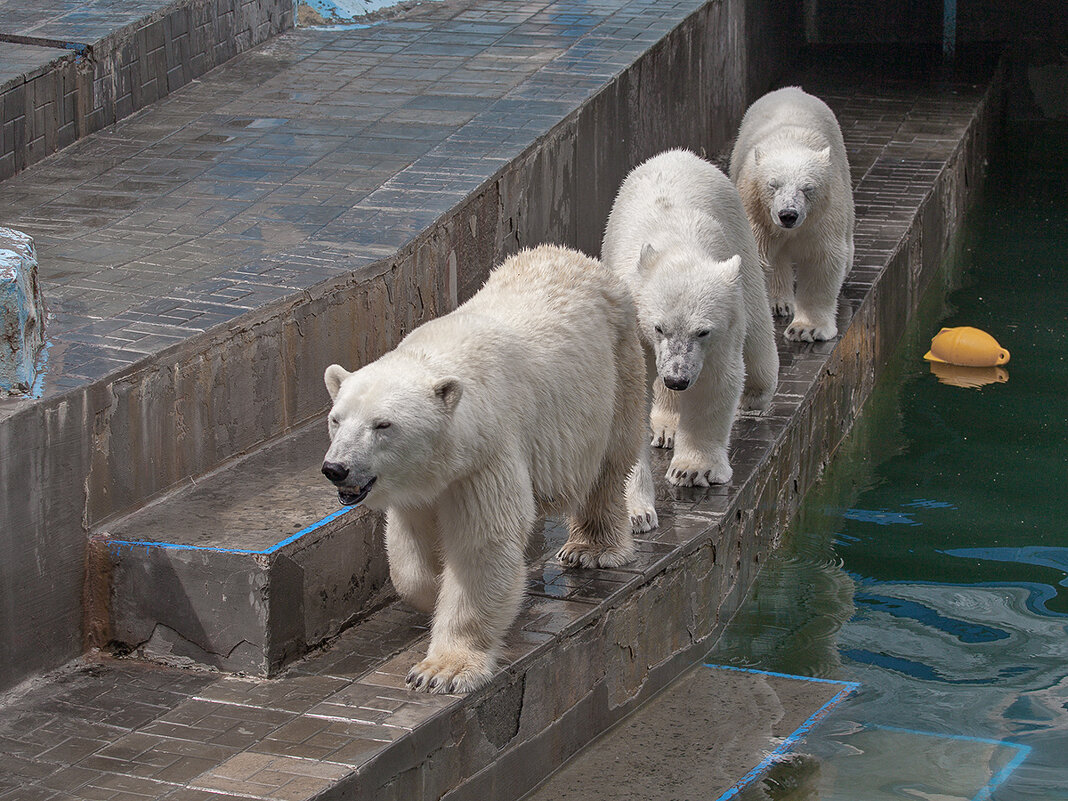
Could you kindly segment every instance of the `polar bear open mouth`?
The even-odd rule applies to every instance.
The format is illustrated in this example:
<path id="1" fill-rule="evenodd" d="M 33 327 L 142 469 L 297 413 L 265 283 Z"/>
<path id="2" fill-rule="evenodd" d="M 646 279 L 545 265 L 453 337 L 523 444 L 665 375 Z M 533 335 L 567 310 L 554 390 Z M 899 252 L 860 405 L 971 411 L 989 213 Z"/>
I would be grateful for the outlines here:
<path id="1" fill-rule="evenodd" d="M 377 479 L 377 476 L 370 479 L 366 484 L 359 488 L 354 492 L 344 489 L 338 489 L 338 496 L 341 503 L 347 506 L 355 505 L 361 502 L 367 495 Z"/>

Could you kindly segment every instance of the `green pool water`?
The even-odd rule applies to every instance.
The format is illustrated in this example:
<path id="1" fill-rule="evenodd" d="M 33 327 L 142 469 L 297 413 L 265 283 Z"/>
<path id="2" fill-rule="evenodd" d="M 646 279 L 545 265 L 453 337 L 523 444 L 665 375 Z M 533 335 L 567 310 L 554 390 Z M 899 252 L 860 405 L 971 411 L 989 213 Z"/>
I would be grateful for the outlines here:
<path id="1" fill-rule="evenodd" d="M 861 689 L 799 747 L 809 758 L 803 780 L 776 786 L 774 797 L 786 799 L 1068 799 L 1068 449 L 1068 123 L 1011 128 L 989 169 L 983 197 L 970 214 L 951 257 L 849 438 L 844 442 L 820 484 L 811 492 L 780 550 L 769 558 L 748 601 L 707 661 L 861 683 Z M 1011 353 L 1007 382 L 966 389 L 941 383 L 921 357 L 940 326 L 972 325 L 991 332 Z"/>

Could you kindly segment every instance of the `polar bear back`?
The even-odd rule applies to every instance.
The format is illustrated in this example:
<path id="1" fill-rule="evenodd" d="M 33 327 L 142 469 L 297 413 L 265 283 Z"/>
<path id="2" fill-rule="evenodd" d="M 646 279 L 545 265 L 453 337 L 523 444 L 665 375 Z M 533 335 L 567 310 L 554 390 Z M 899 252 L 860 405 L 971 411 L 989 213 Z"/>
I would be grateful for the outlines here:
<path id="1" fill-rule="evenodd" d="M 451 313 L 416 328 L 394 351 L 398 359 L 414 358 L 459 378 L 465 384 L 464 401 L 457 409 L 453 443 L 468 450 L 465 460 L 474 466 L 508 448 L 529 465 L 536 495 L 564 505 L 585 495 L 591 478 L 598 474 L 615 413 L 613 399 L 622 391 L 642 393 L 643 366 L 632 303 L 625 287 L 597 261 L 574 251 L 548 245 L 520 252 L 500 265 L 477 294 Z"/>
<path id="2" fill-rule="evenodd" d="M 831 162 L 837 165 L 848 165 L 847 155 L 840 127 L 833 112 L 824 101 L 796 87 L 786 87 L 766 94 L 753 103 L 744 115 L 731 156 L 729 171 L 730 179 L 736 182 L 746 163 L 757 146 L 781 137 L 814 150 L 830 148 Z M 847 166 L 845 180 L 849 180 Z"/>
<path id="3" fill-rule="evenodd" d="M 742 256 L 743 263 L 758 264 L 759 258 L 743 205 L 735 187 L 719 169 L 688 150 L 667 150 L 633 169 L 620 186 L 606 229 L 601 254 L 607 267 L 630 283 L 636 281 L 638 257 L 645 243 L 663 250 L 681 238 L 695 238 L 710 258 L 724 261 L 737 254 Z"/>

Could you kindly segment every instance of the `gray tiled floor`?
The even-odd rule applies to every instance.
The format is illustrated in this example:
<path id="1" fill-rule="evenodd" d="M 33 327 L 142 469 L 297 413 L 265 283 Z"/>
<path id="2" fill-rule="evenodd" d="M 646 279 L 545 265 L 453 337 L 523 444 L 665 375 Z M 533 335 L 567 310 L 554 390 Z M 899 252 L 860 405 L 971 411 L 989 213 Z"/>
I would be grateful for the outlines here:
<path id="1" fill-rule="evenodd" d="M 35 236 L 54 343 L 77 343 L 64 352 L 62 385 L 93 378 L 282 296 L 390 254 L 467 195 L 700 3 L 641 0 L 487 2 L 455 1 L 422 6 L 400 18 L 355 31 L 294 31 L 239 57 L 137 115 L 87 138 L 2 184 L 0 222 Z"/>

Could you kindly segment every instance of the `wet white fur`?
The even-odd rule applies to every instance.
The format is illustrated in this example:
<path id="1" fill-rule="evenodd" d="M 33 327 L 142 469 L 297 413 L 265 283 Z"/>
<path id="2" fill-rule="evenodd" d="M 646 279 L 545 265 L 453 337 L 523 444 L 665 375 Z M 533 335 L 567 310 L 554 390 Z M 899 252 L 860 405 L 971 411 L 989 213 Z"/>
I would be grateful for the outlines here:
<path id="1" fill-rule="evenodd" d="M 626 281 L 635 299 L 642 338 L 646 346 L 648 377 L 654 391 L 651 418 L 653 445 L 675 448 L 667 479 L 683 487 L 729 482 L 732 472 L 727 455 L 728 439 L 740 398 L 746 408 L 766 408 L 777 382 L 778 360 L 765 282 L 756 244 L 737 190 L 720 170 L 687 150 L 673 150 L 659 154 L 635 168 L 621 185 L 607 224 L 602 249 L 604 264 Z M 628 486 L 628 504 L 636 532 L 656 522 L 648 449 L 644 449 Z M 683 391 L 666 390 L 663 378 L 688 380 L 691 384 Z"/>
<path id="2" fill-rule="evenodd" d="M 542 508 L 555 508 L 567 514 L 571 535 L 558 556 L 568 565 L 615 567 L 630 561 L 634 552 L 624 495 L 626 478 L 641 446 L 645 408 L 643 362 L 632 303 L 624 286 L 595 260 L 565 248 L 543 246 L 514 255 L 493 271 L 483 289 L 457 309 L 414 330 L 393 351 L 352 374 L 333 364 L 324 377 L 334 403 L 330 415 L 331 444 L 325 460 L 346 466 L 354 488 L 377 476 L 365 504 L 387 512 L 386 543 L 392 581 L 401 596 L 419 609 L 434 612 L 428 656 L 409 673 L 409 684 L 433 692 L 466 692 L 491 678 L 504 634 L 517 615 L 525 581 L 524 546 Z"/>
<path id="3" fill-rule="evenodd" d="M 810 341 L 830 339 L 837 335 L 836 310 L 838 293 L 853 260 L 854 209 L 848 161 L 841 131 L 833 112 L 823 101 L 793 86 L 768 93 L 753 103 L 745 114 L 731 158 L 730 175 L 740 191 L 762 255 L 769 268 L 768 286 L 774 314 L 794 317 L 785 332 L 786 339 Z M 787 206 L 799 212 L 798 224 L 789 230 L 777 223 L 778 212 Z M 794 287 L 794 266 L 796 270 L 796 302 Z"/>

